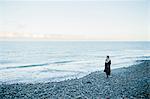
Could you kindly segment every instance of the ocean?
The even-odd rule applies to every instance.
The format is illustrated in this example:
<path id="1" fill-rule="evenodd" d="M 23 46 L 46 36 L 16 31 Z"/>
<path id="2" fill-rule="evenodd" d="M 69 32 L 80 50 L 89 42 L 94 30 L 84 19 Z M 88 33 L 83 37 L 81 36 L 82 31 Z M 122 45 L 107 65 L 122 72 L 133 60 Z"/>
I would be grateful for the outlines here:
<path id="1" fill-rule="evenodd" d="M 126 67 L 130 66 L 134 64 L 138 64 L 139 63 L 135 61 L 137 60 L 149 60 L 150 58 L 150 43 L 148 42 L 121 42 L 117 42 L 91 41 L 0 41 L 0 84 L 5 83 L 10 83 L 8 84 L 17 83 L 38 83 L 42 82 L 43 83 L 47 82 L 60 81 L 69 79 L 78 78 L 82 77 L 92 72 L 96 71 L 100 71 L 104 69 L 104 64 L 106 56 L 109 55 L 112 62 L 111 67 L 111 69 Z"/>

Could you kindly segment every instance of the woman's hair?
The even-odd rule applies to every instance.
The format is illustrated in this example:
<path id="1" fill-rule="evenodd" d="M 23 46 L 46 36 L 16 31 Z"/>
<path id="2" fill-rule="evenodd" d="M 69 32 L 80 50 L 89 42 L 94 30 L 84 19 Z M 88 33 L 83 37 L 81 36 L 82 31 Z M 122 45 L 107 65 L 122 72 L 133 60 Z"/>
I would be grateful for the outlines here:
<path id="1" fill-rule="evenodd" d="M 109 56 L 106 57 L 109 58 Z"/>

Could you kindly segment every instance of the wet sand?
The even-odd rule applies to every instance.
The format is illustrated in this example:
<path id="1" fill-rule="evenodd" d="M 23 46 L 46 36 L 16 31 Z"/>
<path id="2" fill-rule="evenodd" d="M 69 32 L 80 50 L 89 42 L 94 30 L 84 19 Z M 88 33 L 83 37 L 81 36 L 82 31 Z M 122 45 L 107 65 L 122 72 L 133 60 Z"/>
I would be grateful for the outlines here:
<path id="1" fill-rule="evenodd" d="M 1 84 L 0 87 L 0 99 L 104 99 L 108 98 L 113 99 L 150 99 L 150 60 L 138 60 L 142 62 L 141 63 L 136 65 L 133 65 L 129 67 L 116 69 L 112 70 L 111 77 L 107 78 L 106 77 L 105 73 L 102 71 L 97 71 L 90 74 L 79 79 L 75 79 L 58 82 L 41 83 L 33 84 L 24 84 L 26 83 L 18 84 Z"/>

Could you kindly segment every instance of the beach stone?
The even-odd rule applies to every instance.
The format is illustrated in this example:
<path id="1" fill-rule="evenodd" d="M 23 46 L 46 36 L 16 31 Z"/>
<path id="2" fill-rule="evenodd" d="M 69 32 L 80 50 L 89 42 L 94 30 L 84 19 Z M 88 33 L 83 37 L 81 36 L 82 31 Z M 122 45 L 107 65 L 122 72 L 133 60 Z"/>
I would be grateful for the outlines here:
<path id="1" fill-rule="evenodd" d="M 1 84 L 0 87 L 0 99 L 100 99 L 104 99 L 108 98 L 113 99 L 150 99 L 150 79 L 149 75 L 150 73 L 144 73 L 148 70 L 150 70 L 150 62 L 148 59 L 147 61 L 143 60 L 140 65 L 135 65 L 128 67 L 124 69 L 119 69 L 113 70 L 112 75 L 112 76 L 107 79 L 104 73 L 99 71 L 94 72 L 82 78 L 69 80 L 58 82 L 39 83 L 37 84 Z"/>

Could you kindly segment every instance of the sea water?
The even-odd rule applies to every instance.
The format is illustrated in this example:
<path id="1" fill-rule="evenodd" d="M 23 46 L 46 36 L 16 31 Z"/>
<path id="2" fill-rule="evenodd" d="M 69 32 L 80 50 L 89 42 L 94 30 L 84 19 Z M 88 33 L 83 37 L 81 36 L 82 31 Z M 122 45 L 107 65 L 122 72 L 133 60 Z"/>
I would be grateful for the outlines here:
<path id="1" fill-rule="evenodd" d="M 136 60 L 141 60 L 150 59 L 150 46 L 149 42 L 112 42 L 92 41 L 0 41 L 0 83 L 37 83 L 42 82 L 61 81 L 63 80 L 82 77 L 92 72 L 96 71 L 100 71 L 104 69 L 104 64 L 106 56 L 109 55 L 112 62 L 111 67 L 112 69 L 130 66 L 134 64 L 136 64 Z"/>

